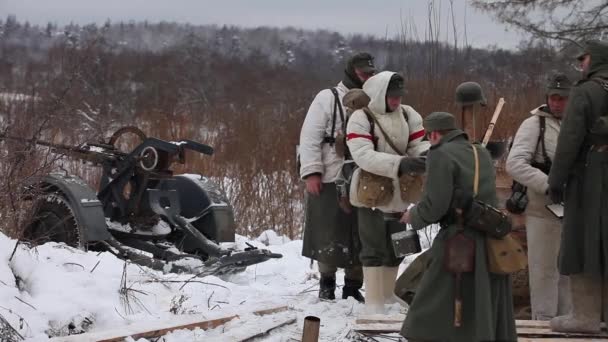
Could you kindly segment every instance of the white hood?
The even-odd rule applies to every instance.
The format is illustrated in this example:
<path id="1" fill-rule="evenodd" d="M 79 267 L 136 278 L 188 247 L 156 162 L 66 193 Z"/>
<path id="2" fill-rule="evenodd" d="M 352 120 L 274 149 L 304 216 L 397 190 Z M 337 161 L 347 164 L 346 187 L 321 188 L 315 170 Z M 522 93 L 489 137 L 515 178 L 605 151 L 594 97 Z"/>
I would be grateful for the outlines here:
<path id="1" fill-rule="evenodd" d="M 391 78 L 396 72 L 383 71 L 373 76 L 366 81 L 363 86 L 363 90 L 371 99 L 368 107 L 371 111 L 377 114 L 386 114 L 386 94 L 389 82 Z"/>

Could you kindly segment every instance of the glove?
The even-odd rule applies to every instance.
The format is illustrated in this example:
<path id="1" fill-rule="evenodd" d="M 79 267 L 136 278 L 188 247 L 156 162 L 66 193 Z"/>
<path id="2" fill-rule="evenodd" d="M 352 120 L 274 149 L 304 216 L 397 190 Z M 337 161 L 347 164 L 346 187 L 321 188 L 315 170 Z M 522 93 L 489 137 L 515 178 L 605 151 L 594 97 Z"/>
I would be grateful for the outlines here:
<path id="1" fill-rule="evenodd" d="M 404 174 L 420 174 L 426 172 L 426 157 L 420 157 L 416 158 L 410 157 L 405 157 L 400 161 L 398 175 L 399 177 Z"/>
<path id="2" fill-rule="evenodd" d="M 563 187 L 552 187 L 548 189 L 549 195 L 548 193 L 549 197 L 552 203 L 557 204 L 559 204 L 563 202 L 564 198 L 564 191 Z"/>

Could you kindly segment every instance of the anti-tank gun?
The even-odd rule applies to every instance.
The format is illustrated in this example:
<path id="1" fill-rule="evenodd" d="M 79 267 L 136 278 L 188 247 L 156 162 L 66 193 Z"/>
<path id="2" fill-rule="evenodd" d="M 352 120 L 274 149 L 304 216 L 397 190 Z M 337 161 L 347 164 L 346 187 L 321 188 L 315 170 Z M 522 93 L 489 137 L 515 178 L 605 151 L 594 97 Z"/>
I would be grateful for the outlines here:
<path id="1" fill-rule="evenodd" d="M 256 264 L 282 255 L 250 246 L 243 251 L 226 249 L 221 243 L 235 241 L 235 224 L 232 207 L 220 187 L 208 178 L 200 175 L 174 175 L 172 168 L 175 163 L 186 164 L 186 150 L 212 156 L 213 147 L 190 140 L 171 142 L 146 136 L 142 131 L 134 127 L 125 127 L 118 130 L 107 142 L 82 144 L 77 146 L 57 144 L 44 141 L 5 136 L 0 136 L 0 140 L 16 140 L 50 148 L 52 152 L 62 155 L 74 160 L 80 160 L 101 168 L 98 191 L 95 191 L 77 176 L 55 173 L 31 180 L 24 191 L 24 199 L 34 201 L 34 216 L 25 229 L 24 238 L 35 243 L 54 241 L 85 249 L 107 250 L 125 259 L 160 270 L 189 271 L 204 274 L 222 274 L 242 271 L 249 265 Z M 142 142 L 130 152 L 120 151 L 116 146 L 118 139 L 126 133 L 136 134 Z"/>

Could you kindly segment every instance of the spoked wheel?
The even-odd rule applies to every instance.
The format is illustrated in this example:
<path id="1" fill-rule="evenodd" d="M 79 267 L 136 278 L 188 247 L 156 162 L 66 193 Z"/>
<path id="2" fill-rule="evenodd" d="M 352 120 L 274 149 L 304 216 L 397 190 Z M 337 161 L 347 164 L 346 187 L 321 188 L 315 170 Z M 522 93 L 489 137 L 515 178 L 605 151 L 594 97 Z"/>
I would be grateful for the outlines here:
<path id="1" fill-rule="evenodd" d="M 50 241 L 67 243 L 67 245 L 78 248 L 84 248 L 84 241 L 80 229 L 68 202 L 63 196 L 53 193 L 39 199 L 35 207 L 33 220 L 24 232 L 24 239 L 36 245 L 42 244 Z"/>

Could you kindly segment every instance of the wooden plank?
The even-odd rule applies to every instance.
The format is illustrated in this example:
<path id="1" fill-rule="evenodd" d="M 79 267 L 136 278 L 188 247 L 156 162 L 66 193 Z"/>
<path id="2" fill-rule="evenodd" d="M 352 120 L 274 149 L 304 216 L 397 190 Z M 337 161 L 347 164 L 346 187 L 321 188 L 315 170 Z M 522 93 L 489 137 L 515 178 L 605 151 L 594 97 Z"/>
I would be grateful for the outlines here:
<path id="1" fill-rule="evenodd" d="M 519 327 L 541 328 L 545 328 L 550 329 L 550 322 L 548 321 L 527 320 L 516 320 L 516 325 L 519 329 Z M 601 323 L 601 325 L 600 325 L 602 329 L 606 329 L 606 325 L 605 323 Z"/>
<path id="2" fill-rule="evenodd" d="M 361 315 L 355 320 L 355 324 L 361 324 L 382 323 L 386 324 L 399 323 L 403 323 L 405 319 L 405 315 Z"/>
<path id="3" fill-rule="evenodd" d="M 107 331 L 94 332 L 50 339 L 54 342 L 123 342 L 125 338 L 130 337 L 136 340 L 140 338 L 149 338 L 162 336 L 176 330 L 188 329 L 191 330 L 197 328 L 205 330 L 215 328 L 239 317 L 239 315 L 233 315 L 209 320 L 199 315 L 185 315 L 181 316 L 177 316 L 170 321 L 144 322 L 136 323 Z M 287 311 L 287 305 L 278 307 L 255 311 L 253 314 L 261 316 Z"/>
<path id="4" fill-rule="evenodd" d="M 140 338 L 144 338 L 159 337 L 167 334 L 173 331 L 185 329 L 192 330 L 198 328 L 204 330 L 213 329 L 230 321 L 239 317 L 238 315 L 230 316 L 209 321 L 204 321 L 181 325 L 173 326 L 156 330 L 141 332 L 133 335 L 129 335 L 111 338 L 110 339 L 98 340 L 98 342 L 121 342 L 129 336 L 136 340 Z M 280 312 L 288 310 L 287 306 L 278 307 L 256 311 L 252 314 L 261 316 Z"/>
<path id="5" fill-rule="evenodd" d="M 390 320 L 386 319 L 384 320 L 364 319 L 356 319 L 355 324 L 388 324 L 403 323 L 404 319 L 398 319 Z"/>
<path id="6" fill-rule="evenodd" d="M 205 338 L 205 342 L 216 342 L 231 341 L 246 342 L 259 337 L 263 337 L 273 330 L 296 322 L 298 320 L 293 314 L 286 317 L 272 317 L 268 320 L 264 320 L 259 322 L 256 321 L 255 325 L 256 325 L 255 329 L 251 329 L 251 325 L 246 322 L 238 326 L 231 327 L 222 334 L 222 336 Z"/>
<path id="7" fill-rule="evenodd" d="M 519 339 L 518 337 L 518 342 L 603 342 L 607 341 L 605 339 L 583 338 L 538 338 L 520 337 Z"/>
<path id="8" fill-rule="evenodd" d="M 398 323 L 385 324 L 381 323 L 359 324 L 355 324 L 353 328 L 354 331 L 359 332 L 382 333 L 397 333 L 401 331 L 402 321 Z"/>
<path id="9" fill-rule="evenodd" d="M 592 334 L 574 333 L 570 333 L 554 332 L 549 329 L 545 328 L 532 328 L 518 327 L 517 332 L 518 336 L 543 337 L 561 337 L 586 338 L 601 338 L 608 339 L 608 334 L 600 333 L 602 334 Z"/>
<path id="10" fill-rule="evenodd" d="M 241 342 L 247 342 L 257 338 L 266 336 L 269 333 L 273 330 L 277 329 L 281 327 L 295 323 L 296 323 L 297 319 L 296 318 L 293 318 L 289 319 L 283 320 L 283 322 L 279 323 L 274 326 L 269 328 L 264 331 L 254 335 L 252 335 L 244 339 L 238 341 Z"/>

